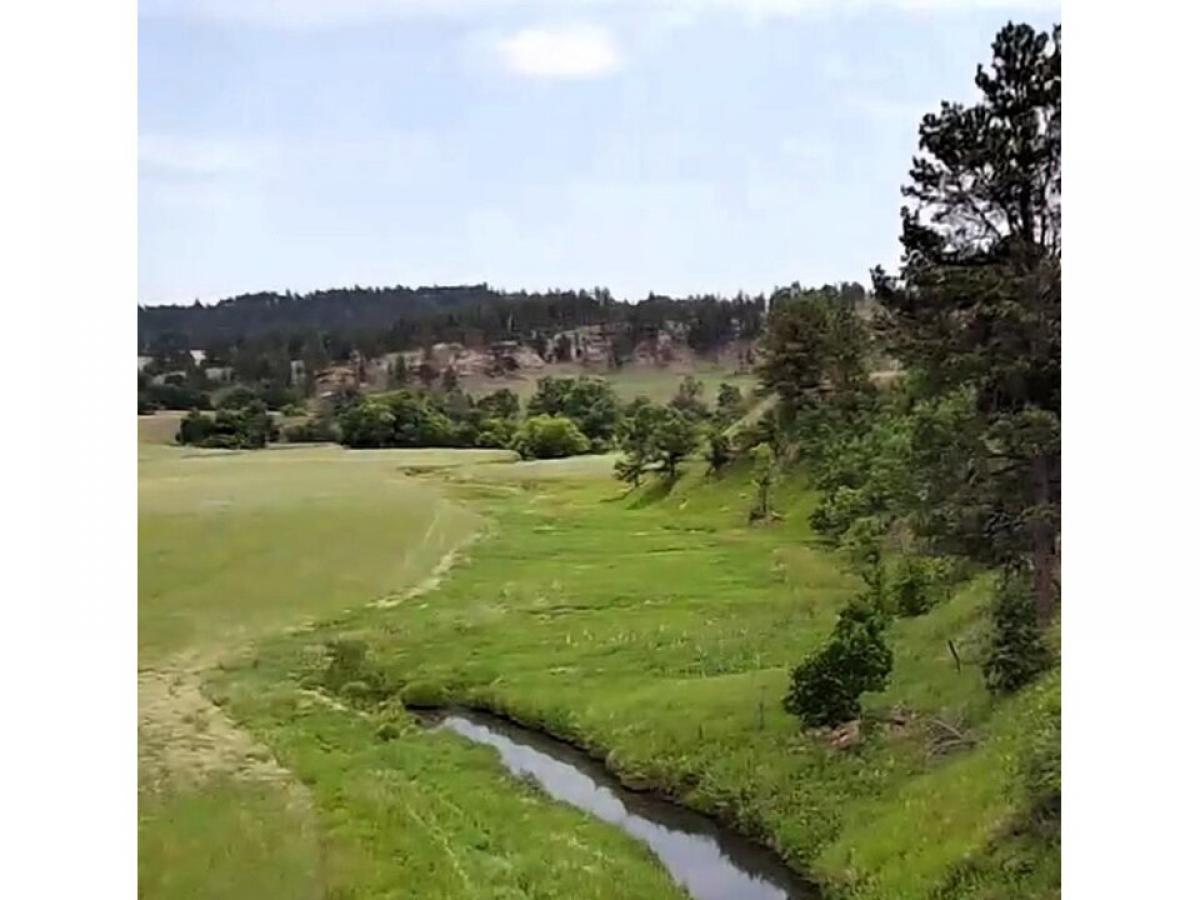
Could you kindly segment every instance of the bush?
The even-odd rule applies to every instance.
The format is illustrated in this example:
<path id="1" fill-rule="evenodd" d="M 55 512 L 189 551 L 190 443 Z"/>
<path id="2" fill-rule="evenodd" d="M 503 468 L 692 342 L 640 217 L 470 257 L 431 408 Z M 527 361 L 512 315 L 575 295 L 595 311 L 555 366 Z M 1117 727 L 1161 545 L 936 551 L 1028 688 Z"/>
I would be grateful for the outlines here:
<path id="1" fill-rule="evenodd" d="M 258 395 L 250 388 L 240 385 L 233 388 L 219 399 L 216 405 L 216 409 L 227 410 L 244 409 L 259 400 Z"/>
<path id="2" fill-rule="evenodd" d="M 501 389 L 480 398 L 476 407 L 481 411 L 486 419 L 500 419 L 511 420 L 517 418 L 520 412 L 520 404 L 519 399 L 515 393 L 508 389 Z"/>
<path id="3" fill-rule="evenodd" d="M 214 423 L 212 418 L 193 409 L 181 421 L 176 437 L 178 443 L 186 445 L 198 445 L 210 437 L 214 428 Z"/>
<path id="4" fill-rule="evenodd" d="M 843 609 L 830 640 L 793 670 L 790 689 L 784 701 L 784 708 L 810 726 L 834 726 L 858 717 L 861 712 L 860 699 L 863 692 L 883 690 L 892 667 L 892 653 L 885 640 L 886 619 L 876 608 L 861 600 L 856 600 Z"/>
<path id="5" fill-rule="evenodd" d="M 590 442 L 571 419 L 561 416 L 535 415 L 524 422 L 514 436 L 512 447 L 525 459 L 561 458 L 584 453 L 590 448 Z"/>
<path id="6" fill-rule="evenodd" d="M 337 639 L 327 643 L 328 662 L 320 680 L 325 689 L 352 702 L 361 702 L 382 697 L 387 693 L 387 686 L 381 673 L 369 663 L 366 644 L 362 640 L 350 639 Z"/>
<path id="7" fill-rule="evenodd" d="M 909 555 L 901 558 L 890 575 L 888 589 L 889 607 L 902 617 L 912 617 L 923 615 L 947 597 L 949 583 L 952 577 L 951 564 L 945 559 Z"/>
<path id="8" fill-rule="evenodd" d="M 263 385 L 259 392 L 259 397 L 269 409 L 281 411 L 293 406 L 300 400 L 297 392 L 277 382 L 272 382 Z"/>
<path id="9" fill-rule="evenodd" d="M 516 426 L 512 419 L 505 418 L 488 418 L 483 421 L 474 437 L 474 446 L 482 448 L 506 448 L 511 444 L 516 431 Z"/>
<path id="10" fill-rule="evenodd" d="M 364 681 L 357 680 L 344 683 L 339 690 L 339 695 L 351 703 L 366 703 L 371 697 L 373 692 L 370 686 Z"/>
<path id="11" fill-rule="evenodd" d="M 585 377 L 563 378 L 550 376 L 539 379 L 536 391 L 527 404 L 527 411 L 530 416 L 561 416 L 572 420 L 583 434 L 601 451 L 612 445 L 620 419 L 620 407 L 618 399 L 610 383 L 602 379 Z"/>
<path id="12" fill-rule="evenodd" d="M 337 414 L 342 443 L 353 448 L 380 447 L 441 447 L 470 446 L 473 440 L 473 429 L 460 427 L 468 423 L 456 423 L 432 402 L 429 397 L 403 390 L 385 395 L 377 395 L 351 403 Z"/>
<path id="13" fill-rule="evenodd" d="M 212 418 L 197 411 L 191 411 L 181 422 L 176 437 L 178 443 L 211 448 L 236 449 L 242 448 L 253 449 L 261 448 L 278 437 L 278 429 L 263 405 L 258 401 L 244 409 L 222 409 Z"/>
<path id="14" fill-rule="evenodd" d="M 283 431 L 284 439 L 290 443 L 337 442 L 338 434 L 332 422 L 327 419 L 322 418 L 309 420 L 286 427 Z"/>
<path id="15" fill-rule="evenodd" d="M 144 398 L 147 404 L 152 404 L 160 408 L 175 410 L 191 410 L 195 409 L 206 410 L 212 408 L 209 396 L 202 391 L 184 386 L 172 384 L 152 384 L 145 387 Z"/>
<path id="16" fill-rule="evenodd" d="M 752 522 L 768 518 L 769 514 L 769 498 L 770 488 L 777 476 L 776 456 L 768 443 L 761 443 L 754 446 L 751 451 L 753 463 L 752 480 L 756 487 L 755 501 L 748 518 Z"/>
<path id="17" fill-rule="evenodd" d="M 992 632 L 989 649 L 983 667 L 988 689 L 997 694 L 1012 693 L 1030 683 L 1051 665 L 1051 654 L 1044 642 L 1038 626 L 1031 579 L 1024 573 L 1010 573 L 1004 577 L 996 593 L 992 607 Z"/>

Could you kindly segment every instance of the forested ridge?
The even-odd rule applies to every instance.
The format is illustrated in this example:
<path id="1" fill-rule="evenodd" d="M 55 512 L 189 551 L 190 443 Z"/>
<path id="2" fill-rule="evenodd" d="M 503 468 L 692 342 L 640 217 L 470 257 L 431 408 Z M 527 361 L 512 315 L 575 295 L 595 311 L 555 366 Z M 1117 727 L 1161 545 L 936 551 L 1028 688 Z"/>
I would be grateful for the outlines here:
<path id="1" fill-rule="evenodd" d="M 305 294 L 265 292 L 235 296 L 213 304 L 138 306 L 138 352 L 152 355 L 187 349 L 204 349 L 216 357 L 246 343 L 287 344 L 295 357 L 317 337 L 333 359 L 346 356 L 351 348 L 367 356 L 422 347 L 438 342 L 456 342 L 472 347 L 506 340 L 525 341 L 543 353 L 546 342 L 559 332 L 585 326 L 607 325 L 626 339 L 627 349 L 671 322 L 684 329 L 689 346 L 704 353 L 735 337 L 754 337 L 759 333 L 767 301 L 762 295 L 727 298 L 711 294 L 680 298 L 652 294 L 637 303 L 615 300 L 606 288 L 536 292 L 498 290 L 486 284 L 440 287 L 358 287 L 317 291 Z"/>

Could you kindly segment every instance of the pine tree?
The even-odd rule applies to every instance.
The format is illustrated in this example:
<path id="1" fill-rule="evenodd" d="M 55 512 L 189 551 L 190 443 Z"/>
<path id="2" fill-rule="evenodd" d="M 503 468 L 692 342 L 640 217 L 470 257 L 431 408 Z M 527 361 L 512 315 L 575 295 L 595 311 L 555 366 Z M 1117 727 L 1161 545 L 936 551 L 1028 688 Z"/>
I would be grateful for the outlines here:
<path id="1" fill-rule="evenodd" d="M 1052 618 L 1057 607 L 1057 567 L 1060 514 L 1060 458 L 1061 28 L 1048 34 L 1010 23 L 995 38 L 990 72 L 980 65 L 975 80 L 983 98 L 973 106 L 947 103 L 921 122 L 919 147 L 904 194 L 914 205 L 902 208 L 902 264 L 898 279 L 874 270 L 876 293 L 883 307 L 890 350 L 908 370 L 915 395 L 928 401 L 926 426 L 916 429 L 916 455 L 930 463 L 923 523 L 927 536 L 986 564 L 1032 563 L 1037 612 L 1043 623 Z"/>

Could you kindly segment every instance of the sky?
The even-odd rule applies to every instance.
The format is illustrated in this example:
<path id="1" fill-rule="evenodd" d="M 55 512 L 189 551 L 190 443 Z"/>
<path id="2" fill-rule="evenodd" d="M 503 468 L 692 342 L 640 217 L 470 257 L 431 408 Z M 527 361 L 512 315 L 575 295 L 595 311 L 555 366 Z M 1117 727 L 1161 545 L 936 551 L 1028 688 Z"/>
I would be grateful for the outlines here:
<path id="1" fill-rule="evenodd" d="M 898 262 L 900 189 L 916 147 L 919 118 L 945 100 L 972 101 L 975 66 L 986 60 L 994 33 L 1011 18 L 1045 29 L 1060 19 L 1057 3 L 1038 0 L 227 0 L 142 0 L 139 9 L 139 303 L 192 303 L 263 290 L 304 292 L 332 287 L 479 283 L 512 289 L 608 287 L 618 299 L 667 294 L 766 292 L 779 285 L 868 280 L 871 266 Z"/>

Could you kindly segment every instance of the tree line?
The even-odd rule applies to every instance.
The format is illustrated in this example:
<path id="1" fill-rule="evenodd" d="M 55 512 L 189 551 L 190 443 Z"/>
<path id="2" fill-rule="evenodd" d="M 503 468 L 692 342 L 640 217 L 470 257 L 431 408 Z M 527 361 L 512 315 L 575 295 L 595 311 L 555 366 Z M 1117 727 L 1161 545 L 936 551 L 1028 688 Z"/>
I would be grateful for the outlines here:
<path id="1" fill-rule="evenodd" d="M 613 335 L 614 365 L 628 361 L 638 340 L 651 339 L 671 322 L 684 328 L 688 345 L 704 354 L 737 337 L 757 337 L 765 310 L 765 297 L 700 295 L 680 299 L 652 294 L 636 303 L 615 300 L 607 289 L 532 292 L 500 291 L 485 284 L 445 287 L 398 287 L 336 289 L 303 294 L 265 292 L 237 296 L 212 304 L 138 306 L 138 337 L 140 353 L 165 359 L 192 349 L 204 349 L 210 365 L 232 365 L 248 378 L 271 377 L 272 363 L 303 359 L 317 369 L 324 363 L 348 360 L 354 350 L 368 359 L 448 341 L 479 349 L 501 341 L 523 341 L 549 361 L 561 350 L 553 343 L 557 334 L 584 326 L 607 326 Z"/>

